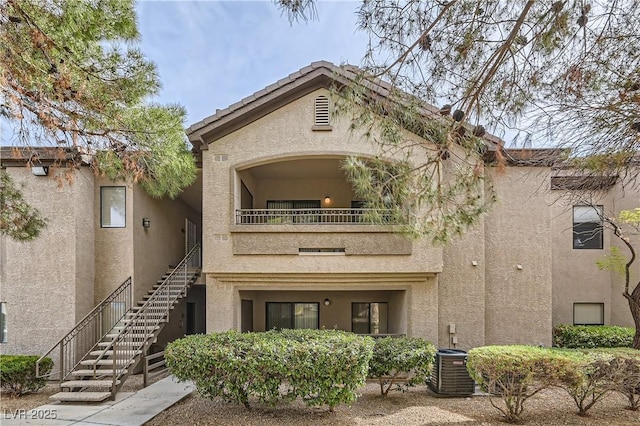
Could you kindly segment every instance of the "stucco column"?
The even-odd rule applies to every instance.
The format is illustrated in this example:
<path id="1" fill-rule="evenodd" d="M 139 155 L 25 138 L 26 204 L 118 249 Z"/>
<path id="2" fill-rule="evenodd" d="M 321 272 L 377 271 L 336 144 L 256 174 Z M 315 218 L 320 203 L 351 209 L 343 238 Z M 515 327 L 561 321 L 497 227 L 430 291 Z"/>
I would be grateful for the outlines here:
<path id="1" fill-rule="evenodd" d="M 412 283 L 407 295 L 407 306 L 408 314 L 407 335 L 411 337 L 421 337 L 437 345 L 438 331 L 438 295 L 435 278 L 431 278 L 425 281 Z"/>
<path id="2" fill-rule="evenodd" d="M 237 322 L 239 299 L 238 292 L 235 285 L 221 281 L 207 276 L 206 283 L 207 310 L 206 315 L 206 333 L 227 331 L 233 329 L 238 329 Z"/>

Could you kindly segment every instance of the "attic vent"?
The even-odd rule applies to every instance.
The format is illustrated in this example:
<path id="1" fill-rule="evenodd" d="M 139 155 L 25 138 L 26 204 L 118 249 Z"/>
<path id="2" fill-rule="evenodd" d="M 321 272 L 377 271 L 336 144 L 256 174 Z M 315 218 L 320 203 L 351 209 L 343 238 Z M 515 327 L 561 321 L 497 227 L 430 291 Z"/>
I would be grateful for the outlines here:
<path id="1" fill-rule="evenodd" d="M 326 128 L 330 126 L 329 113 L 329 99 L 325 96 L 318 96 L 315 100 L 315 110 L 314 127 L 324 127 Z"/>
<path id="2" fill-rule="evenodd" d="M 226 154 L 214 154 L 214 161 L 217 162 L 223 162 L 228 161 L 228 155 Z"/>

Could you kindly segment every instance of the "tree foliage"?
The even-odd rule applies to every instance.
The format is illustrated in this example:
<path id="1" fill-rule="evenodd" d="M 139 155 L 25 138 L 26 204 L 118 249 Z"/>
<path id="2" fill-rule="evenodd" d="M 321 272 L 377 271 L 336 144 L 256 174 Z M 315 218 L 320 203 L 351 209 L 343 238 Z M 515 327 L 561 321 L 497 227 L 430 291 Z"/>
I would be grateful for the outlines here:
<path id="1" fill-rule="evenodd" d="M 0 234 L 4 234 L 17 241 L 29 241 L 35 239 L 46 225 L 46 220 L 37 209 L 30 206 L 24 199 L 20 189 L 15 184 L 8 174 L 0 172 Z"/>
<path id="2" fill-rule="evenodd" d="M 484 200 L 477 201 L 484 178 L 478 174 L 477 142 L 460 139 L 460 134 L 471 131 L 481 137 L 487 129 L 498 134 L 506 129 L 519 131 L 517 139 L 571 148 L 574 158 L 594 157 L 591 166 L 615 173 L 626 169 L 640 145 L 640 24 L 640 3 L 633 0 L 604 1 L 462 0 L 441 1 L 395 0 L 362 0 L 358 7 L 358 29 L 369 34 L 369 47 L 363 58 L 360 76 L 364 83 L 386 82 L 390 96 L 384 98 L 360 97 L 375 113 L 391 119 L 413 131 L 422 125 L 440 128 L 434 134 L 417 132 L 435 145 L 424 148 L 401 138 L 398 129 L 383 131 L 371 135 L 387 150 L 400 150 L 408 157 L 415 159 L 419 147 L 428 158 L 412 168 L 404 181 L 416 195 L 442 184 L 435 196 L 427 195 L 419 203 L 429 210 L 414 228 L 423 234 L 429 229 L 446 229 L 442 236 L 449 238 L 461 226 L 468 226 L 493 200 L 490 188 Z M 315 0 L 274 0 L 292 21 L 315 16 Z M 445 167 L 456 158 L 455 173 L 444 180 L 432 173 Z M 448 120 L 418 110 L 429 104 L 442 105 L 441 112 Z M 359 127 L 369 124 L 368 120 L 354 120 Z M 471 205 L 460 206 L 460 200 L 471 201 Z"/>
<path id="3" fill-rule="evenodd" d="M 13 124 L 17 141 L 22 145 L 33 146 L 49 145 L 62 150 L 71 148 L 99 156 L 91 163 L 97 174 L 141 183 L 150 195 L 175 197 L 195 179 L 195 162 L 187 147 L 183 127 L 185 111 L 180 105 L 162 106 L 149 101 L 158 92 L 160 85 L 155 67 L 135 45 L 138 38 L 133 0 L 97 0 L 92 2 L 77 0 L 6 0 L 0 3 L 0 81 L 1 95 L 0 116 Z M 65 164 L 61 166 L 74 167 L 78 164 Z"/>
<path id="4" fill-rule="evenodd" d="M 613 234 L 622 244 L 628 250 L 628 257 L 621 254 L 618 248 L 612 248 L 611 254 L 597 262 L 600 269 L 606 269 L 620 273 L 624 278 L 624 285 L 623 296 L 627 299 L 636 330 L 632 345 L 633 348 L 640 349 L 640 280 L 636 276 L 637 282 L 632 282 L 632 268 L 635 264 L 637 259 L 637 242 L 640 235 L 640 208 L 636 208 L 632 210 L 624 210 L 619 213 L 617 217 L 602 214 L 600 218 L 604 227 L 611 229 Z M 583 204 L 594 205 L 594 203 L 583 201 Z"/>

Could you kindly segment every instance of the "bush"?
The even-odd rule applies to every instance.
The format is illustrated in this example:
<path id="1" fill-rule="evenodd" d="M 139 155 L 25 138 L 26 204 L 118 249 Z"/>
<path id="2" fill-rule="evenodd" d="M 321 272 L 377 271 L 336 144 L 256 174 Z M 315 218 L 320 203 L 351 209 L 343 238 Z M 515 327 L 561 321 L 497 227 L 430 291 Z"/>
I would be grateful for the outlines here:
<path id="1" fill-rule="evenodd" d="M 419 338 L 397 337 L 399 338 L 387 337 L 376 339 L 368 374 L 369 377 L 379 379 L 381 396 L 386 396 L 395 383 L 398 390 L 404 391 L 409 387 L 421 383 L 425 383 L 431 372 L 436 350 L 435 346 L 423 339 Z M 397 380 L 405 375 L 407 380 L 402 387 Z"/>
<path id="2" fill-rule="evenodd" d="M 473 349 L 468 352 L 468 359 L 467 368 L 471 376 L 481 387 L 490 394 L 489 400 L 493 407 L 500 411 L 507 422 L 518 422 L 524 409 L 524 402 L 543 389 L 559 383 L 569 369 L 570 359 L 548 349 L 524 346 L 488 346 Z M 498 395 L 503 399 L 504 407 L 495 403 L 492 395 Z"/>
<path id="3" fill-rule="evenodd" d="M 640 408 L 640 351 L 629 348 L 617 348 L 615 349 L 598 349 L 597 352 L 611 354 L 615 357 L 612 363 L 615 369 L 615 375 L 614 379 L 615 390 L 626 396 L 629 402 L 628 409 L 636 411 Z"/>
<path id="4" fill-rule="evenodd" d="M 3 390 L 7 391 L 12 397 L 17 397 L 29 393 L 36 392 L 46 384 L 46 378 L 36 378 L 36 362 L 40 356 L 12 355 L 0 355 L 0 384 Z M 45 358 L 41 364 L 41 375 L 45 375 L 51 371 L 53 363 L 50 358 Z"/>
<path id="5" fill-rule="evenodd" d="M 555 351 L 563 354 L 571 359 L 561 381 L 561 385 L 569 394 L 577 405 L 579 416 L 586 416 L 588 410 L 601 400 L 606 394 L 616 389 L 622 379 L 623 369 L 613 354 L 600 351 L 591 351 L 569 350 L 559 351 Z"/>
<path id="6" fill-rule="evenodd" d="M 373 338 L 360 336 L 351 333 L 334 330 L 284 330 L 280 332 L 269 332 L 273 334 L 280 335 L 286 340 L 286 345 L 282 348 L 287 354 L 287 373 L 285 379 L 291 388 L 292 395 L 302 398 L 308 406 L 328 405 L 332 412 L 335 406 L 341 403 L 351 403 L 357 399 L 357 392 L 366 382 L 369 363 L 371 359 L 374 345 Z"/>
<path id="7" fill-rule="evenodd" d="M 585 349 L 596 348 L 604 348 L 631 347 L 635 332 L 635 328 L 614 326 L 577 326 L 560 324 L 553 329 L 553 345 L 557 347 L 570 348 L 581 348 Z"/>
<path id="8" fill-rule="evenodd" d="M 372 339 L 345 332 L 318 330 L 286 330 L 261 333 L 246 333 L 230 332 L 191 336 L 173 342 L 168 345 L 165 354 L 169 371 L 181 380 L 192 380 L 201 394 L 209 398 L 221 397 L 227 401 L 239 403 L 249 409 L 249 397 L 255 397 L 265 403 L 274 404 L 280 399 L 302 398 L 308 406 L 327 405 L 332 410 L 337 404 L 354 402 L 357 397 L 356 391 L 365 383 L 368 364 L 371 357 L 374 343 Z M 281 394 L 281 385 L 286 385 L 285 393 Z"/>

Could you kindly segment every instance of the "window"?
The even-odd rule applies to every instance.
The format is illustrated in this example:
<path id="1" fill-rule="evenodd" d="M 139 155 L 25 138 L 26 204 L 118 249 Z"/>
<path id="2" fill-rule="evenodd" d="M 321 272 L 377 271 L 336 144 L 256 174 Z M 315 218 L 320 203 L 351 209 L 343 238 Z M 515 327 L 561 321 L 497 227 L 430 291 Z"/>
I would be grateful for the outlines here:
<path id="1" fill-rule="evenodd" d="M 6 302 L 0 302 L 0 343 L 6 343 L 7 341 L 7 323 L 6 306 Z"/>
<path id="2" fill-rule="evenodd" d="M 274 328 L 279 329 L 319 329 L 319 303 L 300 303 L 278 302 L 268 302 L 266 305 L 266 329 L 269 330 Z"/>
<path id="3" fill-rule="evenodd" d="M 318 223 L 318 214 L 321 214 L 321 200 L 267 200 L 267 209 L 272 210 L 276 210 L 273 215 L 269 215 L 269 223 Z"/>
<path id="4" fill-rule="evenodd" d="M 573 321 L 574 325 L 604 325 L 604 303 L 574 303 L 574 319 Z"/>
<path id="5" fill-rule="evenodd" d="M 126 189 L 123 185 L 116 187 L 101 187 L 101 227 L 106 228 L 122 228 L 126 227 Z"/>
<path id="6" fill-rule="evenodd" d="M 387 334 L 388 332 L 387 322 L 388 314 L 387 302 L 376 303 L 352 303 L 352 332 L 360 334 Z"/>
<path id="7" fill-rule="evenodd" d="M 326 127 L 330 126 L 329 103 L 329 99 L 325 96 L 319 96 L 315 99 L 314 110 L 315 113 L 314 118 L 314 126 L 322 127 Z"/>
<path id="8" fill-rule="evenodd" d="M 602 214 L 602 206 L 573 206 L 573 249 L 603 249 L 603 231 L 601 218 Z"/>

